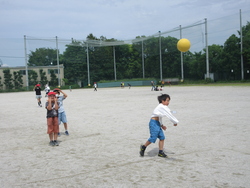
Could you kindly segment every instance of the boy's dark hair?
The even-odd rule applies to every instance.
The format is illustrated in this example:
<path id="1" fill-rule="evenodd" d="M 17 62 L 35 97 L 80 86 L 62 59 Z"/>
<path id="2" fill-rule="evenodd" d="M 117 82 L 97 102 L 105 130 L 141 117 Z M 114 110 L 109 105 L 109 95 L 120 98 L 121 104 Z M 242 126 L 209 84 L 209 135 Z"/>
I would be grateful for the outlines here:
<path id="1" fill-rule="evenodd" d="M 159 103 L 162 103 L 162 101 L 166 101 L 166 100 L 168 97 L 170 101 L 170 96 L 167 94 L 163 94 L 160 96 L 158 96 L 158 99 Z"/>

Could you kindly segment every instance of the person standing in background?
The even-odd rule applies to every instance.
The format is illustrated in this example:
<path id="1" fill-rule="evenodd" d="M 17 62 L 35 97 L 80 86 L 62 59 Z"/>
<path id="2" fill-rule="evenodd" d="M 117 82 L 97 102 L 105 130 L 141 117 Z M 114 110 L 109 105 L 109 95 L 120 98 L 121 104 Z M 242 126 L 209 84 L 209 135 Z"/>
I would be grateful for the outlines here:
<path id="1" fill-rule="evenodd" d="M 40 84 L 36 84 L 33 89 L 34 90 L 36 94 L 36 98 L 38 103 L 38 106 L 42 107 L 41 100 L 42 97 L 41 93 L 41 89 Z"/>

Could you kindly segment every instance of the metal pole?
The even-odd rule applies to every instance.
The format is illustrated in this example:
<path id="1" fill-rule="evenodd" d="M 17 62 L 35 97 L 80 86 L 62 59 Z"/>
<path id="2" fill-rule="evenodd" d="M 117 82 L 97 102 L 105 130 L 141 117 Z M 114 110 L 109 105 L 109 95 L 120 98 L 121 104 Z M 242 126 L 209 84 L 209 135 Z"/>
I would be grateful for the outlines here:
<path id="1" fill-rule="evenodd" d="M 145 78 L 145 74 L 144 65 L 144 54 L 143 41 L 142 42 L 142 68 L 143 74 L 143 78 Z"/>
<path id="2" fill-rule="evenodd" d="M 114 64 L 114 72 L 115 82 L 117 80 L 116 75 L 116 65 L 115 52 L 115 46 L 113 46 L 113 50 Z"/>
<path id="3" fill-rule="evenodd" d="M 184 80 L 184 76 L 183 63 L 183 52 L 181 52 L 181 76 L 183 82 Z M 182 29 L 180 24 L 180 39 L 182 39 Z"/>
<path id="4" fill-rule="evenodd" d="M 210 78 L 209 71 L 209 60 L 208 45 L 208 41 L 207 26 L 207 18 L 205 18 L 205 35 L 206 49 L 206 78 Z"/>
<path id="5" fill-rule="evenodd" d="M 58 39 L 56 35 L 56 42 L 57 56 L 57 60 L 58 74 L 58 86 L 61 86 L 60 81 L 60 73 L 59 60 L 59 56 L 58 43 Z"/>
<path id="6" fill-rule="evenodd" d="M 87 65 L 88 79 L 88 86 L 90 86 L 90 78 L 89 65 L 89 52 L 88 48 L 89 50 L 88 44 L 88 40 L 87 42 Z"/>
<path id="7" fill-rule="evenodd" d="M 25 60 L 26 74 L 26 82 L 27 92 L 29 90 L 29 86 L 28 71 L 28 66 L 27 55 L 26 40 L 26 35 L 24 35 L 24 46 Z"/>
<path id="8" fill-rule="evenodd" d="M 159 31 L 159 46 L 160 60 L 160 79 L 162 82 L 162 59 L 161 46 L 161 31 Z"/>
<path id="9" fill-rule="evenodd" d="M 244 69 L 243 62 L 244 64 L 243 59 L 243 40 L 242 25 L 242 21 L 241 12 L 241 8 L 240 11 L 240 37 L 241 43 L 240 47 L 241 61 L 241 77 L 243 81 L 244 79 Z"/>

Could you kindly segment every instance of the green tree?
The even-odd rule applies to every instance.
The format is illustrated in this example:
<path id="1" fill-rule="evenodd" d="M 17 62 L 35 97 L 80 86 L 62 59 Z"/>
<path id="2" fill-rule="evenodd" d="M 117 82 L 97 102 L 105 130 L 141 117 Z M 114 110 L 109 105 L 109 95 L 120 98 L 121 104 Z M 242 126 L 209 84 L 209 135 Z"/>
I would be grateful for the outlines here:
<path id="1" fill-rule="evenodd" d="M 214 45 L 208 46 L 209 56 L 209 72 L 213 73 L 217 73 L 222 71 L 223 70 L 222 61 L 223 46 L 219 45 L 218 45 L 212 44 Z"/>
<path id="2" fill-rule="evenodd" d="M 144 40 L 144 44 L 145 66 L 145 77 L 160 78 L 160 70 L 159 61 L 160 63 L 159 54 L 159 39 L 157 38 L 152 38 L 145 41 Z"/>
<path id="3" fill-rule="evenodd" d="M 57 51 L 56 49 L 46 48 L 39 48 L 34 51 L 35 52 L 31 51 L 30 55 L 29 53 L 29 57 L 28 66 L 41 66 L 56 65 L 57 63 Z"/>
<path id="4" fill-rule="evenodd" d="M 113 53 L 114 47 L 112 46 L 107 46 L 97 47 L 91 46 L 91 42 L 88 49 L 89 54 L 90 68 L 90 76 L 92 81 L 90 82 L 97 81 L 98 81 L 102 79 L 105 80 L 112 80 L 115 78 L 114 73 L 114 58 Z M 108 39 L 105 37 L 101 36 L 101 38 L 99 39 L 91 34 L 86 38 L 89 40 L 94 40 L 106 42 L 115 42 L 116 40 L 112 38 L 113 39 Z M 116 58 L 116 63 L 117 61 L 117 56 Z"/>
<path id="5" fill-rule="evenodd" d="M 50 79 L 51 77 L 50 84 L 52 86 L 57 86 L 58 85 L 58 81 L 54 70 L 51 69 L 50 72 Z"/>
<path id="6" fill-rule="evenodd" d="M 2 77 L 0 75 L 0 88 L 1 90 L 3 86 L 2 81 Z"/>
<path id="7" fill-rule="evenodd" d="M 47 73 L 42 70 L 44 69 L 40 69 L 39 71 L 40 77 L 40 81 L 42 85 L 46 85 L 48 82 L 46 74 Z"/>
<path id="8" fill-rule="evenodd" d="M 141 42 L 135 42 L 132 44 L 131 61 L 128 66 L 129 67 L 127 71 L 129 76 L 130 75 L 132 74 L 132 77 L 130 78 L 142 78 L 143 76 L 143 69 L 142 54 L 144 59 L 145 58 L 144 49 L 142 49 L 142 47 L 144 43 L 144 41 L 139 41 Z M 145 36 L 137 36 L 136 39 L 141 39 L 145 38 Z"/>
<path id="9" fill-rule="evenodd" d="M 37 84 L 39 82 L 37 80 L 38 76 L 37 72 L 33 70 L 28 70 L 28 75 L 29 85 L 31 85 L 32 86 Z"/>
<path id="10" fill-rule="evenodd" d="M 138 38 L 145 39 L 143 42 L 144 68 L 145 72 L 145 78 L 149 77 L 160 78 L 160 69 L 159 36 L 147 38 L 145 36 L 137 37 L 132 44 L 125 44 L 117 46 L 116 42 L 124 43 L 123 41 L 119 41 L 113 38 L 109 39 L 103 36 L 99 38 L 95 37 L 92 33 L 87 36 L 87 39 L 84 43 L 72 40 L 71 44 L 67 45 L 64 54 L 60 58 L 60 62 L 63 62 L 65 69 L 65 79 L 67 79 L 69 84 L 76 83 L 80 81 L 87 80 L 87 43 L 88 47 L 90 72 L 90 77 L 92 81 L 107 80 L 114 80 L 114 48 L 115 50 L 115 55 L 117 79 L 134 78 L 138 78 L 142 77 L 142 41 L 138 42 Z M 224 46 L 216 45 L 215 44 L 208 46 L 209 54 L 209 72 L 218 74 L 220 79 L 228 79 L 231 75 L 231 70 L 233 70 L 235 79 L 240 77 L 240 56 L 239 51 L 240 41 L 238 37 L 232 34 L 225 42 Z M 181 77 L 181 69 L 180 52 L 178 51 L 176 45 L 179 39 L 169 36 L 165 37 L 161 36 L 162 71 L 163 75 L 163 78 L 174 77 Z M 184 79 L 204 79 L 204 75 L 206 72 L 206 48 L 198 52 L 190 52 L 190 51 L 183 53 L 184 61 Z M 250 26 L 249 22 L 242 28 L 243 42 L 243 46 L 244 70 L 250 70 L 250 33 L 249 35 Z M 101 42 L 114 42 L 115 47 L 111 45 L 102 47 Z M 100 43 L 100 47 L 96 45 Z"/>
<path id="11" fill-rule="evenodd" d="M 161 41 L 162 59 L 162 66 L 163 78 L 179 77 L 180 79 L 181 75 L 181 66 L 180 61 L 181 63 L 180 57 L 180 53 L 177 48 L 176 45 L 178 41 L 178 39 L 170 36 L 166 37 L 162 37 Z M 188 53 L 184 53 L 185 56 Z"/>
<path id="12" fill-rule="evenodd" d="M 104 80 L 113 80 L 114 78 L 114 66 L 113 51 L 113 47 L 111 46 L 107 46 L 103 47 L 98 47 L 89 49 L 90 59 L 90 69 L 91 79 L 95 81 Z"/>
<path id="13" fill-rule="evenodd" d="M 134 65 L 134 63 L 132 57 L 132 45 L 126 44 L 124 45 L 116 46 L 115 49 L 116 56 L 117 74 L 117 79 L 133 78 L 133 72 L 139 70 L 134 70 L 132 69 L 137 67 L 132 65 Z"/>
<path id="14" fill-rule="evenodd" d="M 250 68 L 250 22 L 248 21 L 245 27 L 244 25 L 242 28 L 243 48 L 243 51 L 242 51 L 244 66 L 245 74 L 248 69 L 249 72 Z M 245 75 L 245 78 L 248 78 L 249 80 L 250 76 L 249 78 L 249 73 L 243 75 Z M 239 35 L 241 35 L 240 31 L 238 31 Z"/>
<path id="15" fill-rule="evenodd" d="M 14 71 L 13 73 L 14 77 L 14 81 L 13 79 L 14 83 L 14 85 L 15 89 L 19 89 L 23 87 L 23 81 L 22 77 L 24 76 L 22 74 L 19 70 L 18 72 Z"/>
<path id="16" fill-rule="evenodd" d="M 64 78 L 62 79 L 65 85 L 69 85 L 70 84 L 68 79 Z"/>
<path id="17" fill-rule="evenodd" d="M 206 72 L 206 54 L 201 52 L 196 52 L 193 54 L 189 52 L 184 53 L 184 61 L 187 66 L 184 72 L 186 74 L 185 78 L 193 79 L 195 80 L 199 80 L 204 79 L 204 75 Z"/>
<path id="18" fill-rule="evenodd" d="M 240 79 L 241 70 L 240 61 L 240 39 L 233 34 L 228 38 L 224 44 L 224 48 L 222 56 L 223 56 L 222 62 L 223 70 L 226 75 L 226 78 L 233 79 Z"/>
<path id="19" fill-rule="evenodd" d="M 4 76 L 4 84 L 6 87 L 6 89 L 13 89 L 14 87 L 13 83 L 12 74 L 10 73 L 10 69 L 5 69 L 3 70 Z"/>
<path id="20" fill-rule="evenodd" d="M 75 84 L 79 81 L 83 80 L 86 77 L 87 73 L 86 54 L 86 49 L 81 42 L 79 42 L 72 40 L 71 44 L 67 45 L 62 57 L 62 61 L 64 65 L 64 77 L 69 80 L 69 83 Z"/>

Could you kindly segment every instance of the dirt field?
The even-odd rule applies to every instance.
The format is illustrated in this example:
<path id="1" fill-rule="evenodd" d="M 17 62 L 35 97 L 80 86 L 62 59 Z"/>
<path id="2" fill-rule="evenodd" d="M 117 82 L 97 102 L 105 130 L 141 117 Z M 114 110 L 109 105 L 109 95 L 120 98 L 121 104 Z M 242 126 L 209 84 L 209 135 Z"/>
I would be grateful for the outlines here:
<path id="1" fill-rule="evenodd" d="M 64 102 L 67 117 L 70 136 L 63 135 L 59 138 L 60 146 L 50 147 L 47 133 L 44 91 L 42 100 L 43 106 L 38 108 L 34 92 L 10 93 L 0 94 L 0 140 L 1 144 L 0 153 L 0 181 L 1 187 L 85 187 L 89 188 L 120 187 L 128 188 L 135 187 L 224 187 L 230 188 L 237 187 L 249 187 L 250 183 L 250 87 L 234 86 L 215 87 L 203 86 L 183 87 L 174 86 L 165 88 L 163 92 L 159 91 L 151 91 L 151 87 L 113 88 L 102 88 L 95 92 L 91 89 L 65 90 L 69 97 Z M 165 159 L 158 157 L 158 141 L 148 147 L 143 158 L 139 156 L 139 146 L 147 140 L 149 136 L 148 124 L 152 111 L 158 105 L 157 96 L 162 93 L 166 93 L 171 95 L 170 109 L 178 112 L 174 114 L 180 122 L 176 128 L 166 117 L 163 121 L 168 128 L 165 133 L 166 137 L 164 149 L 170 158 Z M 60 131 L 64 131 L 63 125 L 60 125 Z"/>

